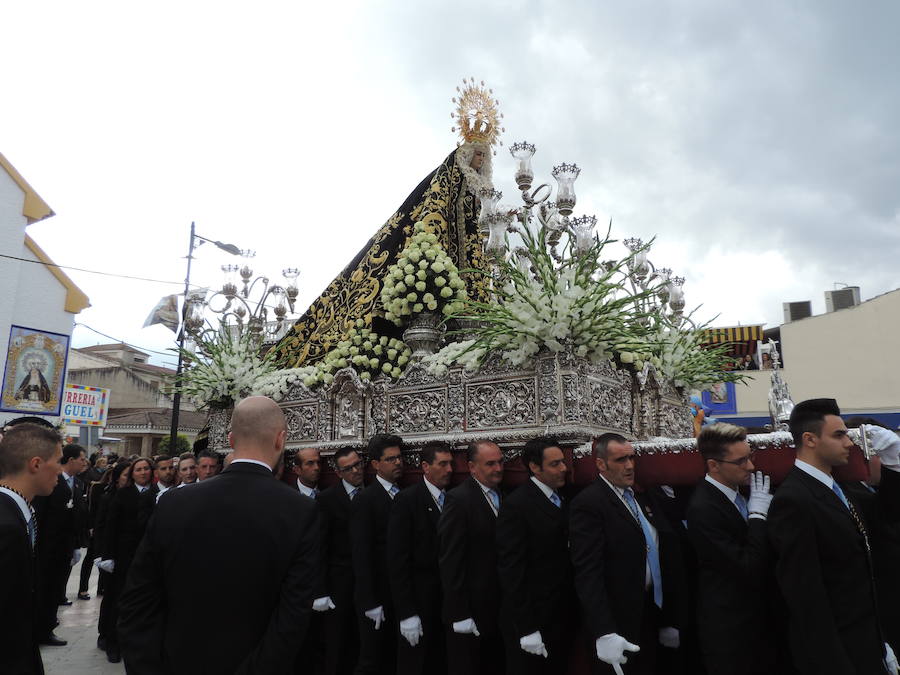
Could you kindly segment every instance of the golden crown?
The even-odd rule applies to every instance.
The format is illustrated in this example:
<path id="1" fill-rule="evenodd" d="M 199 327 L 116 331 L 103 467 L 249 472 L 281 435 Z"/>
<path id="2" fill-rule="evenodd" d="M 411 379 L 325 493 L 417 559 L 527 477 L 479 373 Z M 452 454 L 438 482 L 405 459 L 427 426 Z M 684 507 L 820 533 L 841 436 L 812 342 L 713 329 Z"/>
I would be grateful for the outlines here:
<path id="1" fill-rule="evenodd" d="M 454 126 L 450 131 L 459 133 L 463 141 L 469 143 L 479 143 L 491 146 L 502 143 L 499 139 L 500 133 L 505 131 L 499 123 L 503 116 L 498 109 L 499 101 L 493 97 L 493 90 L 485 88 L 484 80 L 477 86 L 474 78 L 463 79 L 462 88 L 456 86 L 457 96 L 452 98 L 452 102 L 457 106 L 451 117 L 457 121 L 458 126 Z"/>

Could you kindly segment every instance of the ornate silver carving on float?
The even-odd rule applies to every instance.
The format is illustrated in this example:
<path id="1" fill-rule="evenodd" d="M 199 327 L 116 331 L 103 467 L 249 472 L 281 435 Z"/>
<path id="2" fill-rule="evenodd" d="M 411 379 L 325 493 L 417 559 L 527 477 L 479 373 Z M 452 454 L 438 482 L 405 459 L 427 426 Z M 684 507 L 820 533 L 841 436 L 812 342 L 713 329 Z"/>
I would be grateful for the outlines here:
<path id="1" fill-rule="evenodd" d="M 232 408 L 211 408 L 209 418 L 208 446 L 210 450 L 222 453 L 225 453 L 229 451 L 228 433 L 230 432 L 230 425 L 232 412 Z"/>
<path id="2" fill-rule="evenodd" d="M 319 428 L 317 412 L 318 405 L 314 403 L 303 405 L 287 407 L 283 409 L 285 416 L 287 428 L 288 441 L 317 441 Z"/>
<path id="3" fill-rule="evenodd" d="M 415 392 L 390 395 L 390 411 L 389 426 L 390 432 L 399 434 L 439 432 L 446 431 L 445 413 L 446 409 L 446 392 L 442 390 L 428 390 Z"/>
<path id="4" fill-rule="evenodd" d="M 536 412 L 536 400 L 535 382 L 533 378 L 498 381 L 481 384 L 470 384 L 467 389 L 468 415 L 468 429 L 488 429 L 540 424 Z"/>

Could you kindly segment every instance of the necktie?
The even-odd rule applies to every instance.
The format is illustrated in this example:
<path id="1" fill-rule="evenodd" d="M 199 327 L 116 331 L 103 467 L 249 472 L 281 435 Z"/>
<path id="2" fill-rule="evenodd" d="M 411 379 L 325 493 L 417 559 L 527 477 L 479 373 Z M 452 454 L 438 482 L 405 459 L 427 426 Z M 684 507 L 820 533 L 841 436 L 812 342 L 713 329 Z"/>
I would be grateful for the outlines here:
<path id="1" fill-rule="evenodd" d="M 72 491 L 73 493 L 74 489 L 73 484 L 74 484 L 74 480 L 72 477 L 68 477 L 66 480 L 68 486 L 71 492 Z"/>
<path id="2" fill-rule="evenodd" d="M 311 497 L 314 499 L 316 499 L 318 494 L 318 490 L 317 488 L 313 488 L 311 493 Z"/>
<path id="3" fill-rule="evenodd" d="M 360 489 L 359 487 L 355 487 L 349 494 L 349 497 L 351 501 L 353 500 L 358 493 Z"/>
<path id="4" fill-rule="evenodd" d="M 561 499 L 557 493 L 553 492 L 550 497 L 550 501 L 557 507 L 561 507 Z"/>
<path id="5" fill-rule="evenodd" d="M 489 489 L 488 493 L 495 510 L 499 511 L 500 501 L 499 495 L 497 491 L 493 489 Z"/>
<path id="6" fill-rule="evenodd" d="M 36 542 L 36 531 L 35 518 L 33 514 L 29 520 L 27 526 L 29 536 L 32 549 L 34 549 Z"/>
<path id="7" fill-rule="evenodd" d="M 644 516 L 638 507 L 631 489 L 627 488 L 624 492 L 623 495 L 632 513 L 639 522 L 644 535 L 647 552 L 647 561 L 649 565 L 653 587 L 654 603 L 659 607 L 663 606 L 661 572 L 658 550 L 649 523 Z"/>
<path id="8" fill-rule="evenodd" d="M 400 490 L 398 489 L 396 485 L 392 485 L 389 492 L 390 496 L 392 499 L 398 494 Z"/>
<path id="9" fill-rule="evenodd" d="M 442 489 L 438 496 L 437 503 L 442 512 L 443 508 L 445 500 L 445 493 Z"/>
<path id="10" fill-rule="evenodd" d="M 745 498 L 739 492 L 735 499 L 735 503 L 742 516 L 745 521 L 747 521 L 749 516 L 748 506 Z"/>
<path id="11" fill-rule="evenodd" d="M 849 510 L 850 508 L 848 501 L 845 495 L 840 487 L 837 482 L 833 482 L 832 487 L 833 492 L 835 493 L 847 509 Z"/>

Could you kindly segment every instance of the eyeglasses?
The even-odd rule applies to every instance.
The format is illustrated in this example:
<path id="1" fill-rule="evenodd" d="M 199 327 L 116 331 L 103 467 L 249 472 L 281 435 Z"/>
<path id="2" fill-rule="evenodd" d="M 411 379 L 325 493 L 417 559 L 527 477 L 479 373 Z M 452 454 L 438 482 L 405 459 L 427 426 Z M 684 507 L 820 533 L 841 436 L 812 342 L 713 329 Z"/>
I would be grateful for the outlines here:
<path id="1" fill-rule="evenodd" d="M 714 460 L 721 463 L 725 463 L 732 464 L 738 466 L 745 466 L 754 459 L 756 453 L 754 452 L 748 455 L 743 457 L 736 460 L 729 460 L 719 459 Z"/>
<path id="2" fill-rule="evenodd" d="M 340 473 L 348 473 L 357 470 L 361 470 L 363 465 L 363 460 L 358 460 L 358 461 L 342 468 L 339 467 L 337 470 Z"/>
<path id="3" fill-rule="evenodd" d="M 402 461 L 402 455 L 399 454 L 394 456 L 386 456 L 382 457 L 380 461 L 383 462 L 398 463 Z"/>

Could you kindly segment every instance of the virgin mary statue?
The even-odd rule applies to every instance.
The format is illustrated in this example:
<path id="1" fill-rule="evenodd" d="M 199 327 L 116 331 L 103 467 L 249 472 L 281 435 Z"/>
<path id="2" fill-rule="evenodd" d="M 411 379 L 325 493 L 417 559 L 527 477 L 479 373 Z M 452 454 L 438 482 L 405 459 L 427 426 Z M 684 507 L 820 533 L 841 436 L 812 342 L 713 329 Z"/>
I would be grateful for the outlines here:
<path id="1" fill-rule="evenodd" d="M 375 234 L 298 320 L 274 348 L 276 357 L 285 369 L 314 363 L 325 355 L 360 318 L 381 335 L 399 336 L 396 326 L 384 319 L 384 309 L 379 298 L 387 269 L 393 264 L 413 233 L 413 225 L 420 220 L 435 234 L 459 270 L 484 270 L 483 235 L 479 230 L 480 193 L 493 189 L 491 161 L 492 148 L 500 132 L 497 104 L 490 91 L 468 80 L 454 99 L 462 142 L 440 165 L 420 182 L 399 208 Z M 477 272 L 462 273 L 470 298 L 486 300 L 485 277 Z"/>

